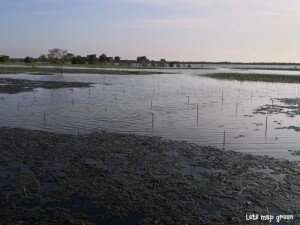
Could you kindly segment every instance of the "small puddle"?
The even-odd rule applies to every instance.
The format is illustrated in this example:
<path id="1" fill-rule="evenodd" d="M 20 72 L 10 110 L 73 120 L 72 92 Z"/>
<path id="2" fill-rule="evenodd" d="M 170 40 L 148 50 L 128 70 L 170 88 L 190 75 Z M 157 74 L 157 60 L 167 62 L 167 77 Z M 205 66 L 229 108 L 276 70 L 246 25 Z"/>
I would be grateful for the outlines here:
<path id="1" fill-rule="evenodd" d="M 126 158 L 128 155 L 128 153 L 113 153 L 112 155 L 119 158 Z"/>
<path id="2" fill-rule="evenodd" d="M 220 210 L 220 208 L 214 205 L 210 204 L 202 204 L 200 207 L 201 210 L 206 212 L 210 214 L 217 214 Z"/>
<path id="3" fill-rule="evenodd" d="M 56 183 L 50 182 L 44 182 L 43 185 L 43 191 L 47 193 L 53 191 L 55 191 L 59 189 L 59 187 Z"/>
<path id="4" fill-rule="evenodd" d="M 29 170 L 30 167 L 32 167 L 28 164 L 20 162 L 15 162 L 17 163 L 11 163 L 9 166 L 10 168 L 15 169 L 25 170 Z"/>
<path id="5" fill-rule="evenodd" d="M 176 153 L 178 152 L 172 151 L 171 150 L 169 151 L 164 152 L 165 156 L 170 157 L 176 157 L 180 154 Z"/>
<path id="6" fill-rule="evenodd" d="M 225 173 L 228 171 L 221 169 L 209 169 L 199 166 L 193 166 L 186 162 L 187 161 L 183 161 L 179 163 L 182 168 L 182 173 L 185 175 L 198 175 L 200 173 L 210 172 L 211 173 Z"/>
<path id="7" fill-rule="evenodd" d="M 235 205 L 241 204 L 245 202 L 246 202 L 247 198 L 251 197 L 252 196 L 250 192 L 244 192 L 237 198 L 225 197 L 219 196 L 221 197 L 216 197 L 214 198 L 222 201 L 227 204 L 233 206 L 237 206 Z"/>
<path id="8" fill-rule="evenodd" d="M 143 220 L 147 218 L 144 214 L 136 212 L 130 212 L 122 217 L 117 217 L 109 216 L 104 209 L 100 207 L 96 207 L 90 199 L 82 197 L 76 197 L 73 199 L 68 201 L 58 202 L 45 203 L 44 205 L 30 204 L 25 204 L 24 207 L 29 208 L 41 207 L 43 209 L 59 208 L 66 209 L 74 216 L 80 216 L 84 215 L 87 220 L 92 223 L 98 224 L 117 225 L 138 225 Z"/>
<path id="9" fill-rule="evenodd" d="M 100 163 L 100 162 L 96 160 L 91 158 L 87 158 L 85 161 L 85 164 L 88 165 L 94 166 L 95 165 L 99 165 Z"/>
<path id="10" fill-rule="evenodd" d="M 5 177 L 11 175 L 11 172 L 9 170 L 5 169 L 1 169 L 0 172 L 0 176 Z"/>
<path id="11" fill-rule="evenodd" d="M 271 178 L 277 182 L 282 182 L 285 178 L 287 174 L 277 173 L 273 170 L 271 169 L 252 169 L 253 172 L 256 172 L 264 174 Z"/>
<path id="12" fill-rule="evenodd" d="M 203 172 L 207 171 L 207 169 L 203 167 L 198 166 L 196 167 L 197 166 L 192 166 L 188 163 L 186 161 L 182 161 L 181 163 L 180 161 L 180 165 L 182 168 L 182 173 L 185 175 L 196 175 Z"/>
<path id="13" fill-rule="evenodd" d="M 61 163 L 54 163 L 49 166 L 49 167 L 53 169 L 60 169 L 58 170 L 63 169 L 65 168 L 65 164 Z"/>
<path id="14" fill-rule="evenodd" d="M 9 180 L 2 180 L 4 181 L 0 181 L 0 188 L 5 187 L 11 186 L 13 183 L 13 181 Z"/>

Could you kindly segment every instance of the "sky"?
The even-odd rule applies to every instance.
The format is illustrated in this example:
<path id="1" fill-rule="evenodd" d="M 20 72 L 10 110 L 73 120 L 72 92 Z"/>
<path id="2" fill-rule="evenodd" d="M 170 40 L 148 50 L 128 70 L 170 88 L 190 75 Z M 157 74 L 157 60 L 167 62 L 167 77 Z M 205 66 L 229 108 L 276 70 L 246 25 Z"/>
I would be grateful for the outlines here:
<path id="1" fill-rule="evenodd" d="M 150 59 L 158 60 L 162 58 L 169 60 L 192 61 L 224 61 L 247 62 L 300 62 L 300 0 L 294 0 L 0 0 L 0 55 L 7 54 L 13 57 L 38 56 L 53 48 L 63 48 L 76 55 L 99 54 L 105 53 L 110 56 L 120 56 L 124 59 L 134 59 L 138 56 L 146 55 Z"/>

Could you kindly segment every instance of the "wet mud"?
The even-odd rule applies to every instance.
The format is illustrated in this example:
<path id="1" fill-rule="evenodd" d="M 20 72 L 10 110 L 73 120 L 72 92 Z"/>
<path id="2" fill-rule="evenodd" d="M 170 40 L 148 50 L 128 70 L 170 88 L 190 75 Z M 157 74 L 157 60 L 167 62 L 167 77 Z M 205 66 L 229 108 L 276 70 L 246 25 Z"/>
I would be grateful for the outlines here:
<path id="1" fill-rule="evenodd" d="M 166 140 L 156 137 L 147 137 L 134 135 L 102 132 L 96 132 L 86 135 L 67 135 L 47 132 L 1 127 L 0 132 L 0 221 L 5 224 L 144 224 L 269 224 L 268 222 L 256 221 L 252 223 L 246 220 L 246 214 L 279 214 L 299 216 L 299 202 L 300 186 L 299 165 L 285 160 L 221 150 L 206 146 L 199 146 L 191 143 Z M 294 220 L 284 224 L 298 223 Z"/>

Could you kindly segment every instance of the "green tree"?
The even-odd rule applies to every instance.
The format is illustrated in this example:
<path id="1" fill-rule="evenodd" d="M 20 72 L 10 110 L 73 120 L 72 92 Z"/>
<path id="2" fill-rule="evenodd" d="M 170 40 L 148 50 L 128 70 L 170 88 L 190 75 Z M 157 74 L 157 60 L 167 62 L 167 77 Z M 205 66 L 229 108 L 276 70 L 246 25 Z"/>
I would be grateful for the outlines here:
<path id="1" fill-rule="evenodd" d="M 38 57 L 38 61 L 41 62 L 47 62 L 48 60 L 46 55 L 44 54 L 42 54 L 42 55 Z"/>
<path id="2" fill-rule="evenodd" d="M 98 62 L 97 55 L 95 54 L 90 54 L 92 55 L 87 55 L 87 60 L 89 64 L 97 64 Z"/>
<path id="3" fill-rule="evenodd" d="M 108 60 L 108 56 L 107 58 L 106 54 L 103 54 L 99 56 L 99 62 L 103 64 L 106 64 Z"/>
<path id="4" fill-rule="evenodd" d="M 151 60 L 151 65 L 152 67 L 156 67 L 157 65 L 155 61 L 153 60 Z"/>
<path id="5" fill-rule="evenodd" d="M 54 65 L 56 70 L 62 74 L 63 74 L 64 70 L 64 68 L 63 67 L 65 62 L 68 58 L 68 54 L 69 54 L 67 50 L 60 49 L 58 48 L 54 48 L 49 50 L 47 55 L 48 61 Z"/>
<path id="6" fill-rule="evenodd" d="M 31 57 L 28 56 L 24 58 L 24 63 L 35 63 L 35 59 Z"/>
<path id="7" fill-rule="evenodd" d="M 0 63 L 8 63 L 10 61 L 10 57 L 6 55 L 0 55 Z"/>
<path id="8" fill-rule="evenodd" d="M 165 66 L 167 63 L 168 62 L 164 59 L 161 59 L 160 61 L 160 65 L 161 67 L 165 67 Z"/>
<path id="9" fill-rule="evenodd" d="M 85 57 L 83 57 L 79 55 L 77 56 L 72 58 L 71 61 L 72 64 L 86 64 L 87 60 L 87 58 Z"/>
<path id="10" fill-rule="evenodd" d="M 169 62 L 169 67 L 173 67 L 171 68 L 175 67 L 176 62 Z"/>
<path id="11" fill-rule="evenodd" d="M 137 62 L 139 63 L 139 67 L 141 65 L 145 66 L 147 62 L 148 64 L 149 61 L 146 56 L 140 56 L 138 57 L 137 58 Z"/>
<path id="12" fill-rule="evenodd" d="M 117 56 L 116 57 L 115 55 L 114 60 L 116 63 L 120 63 L 121 59 L 121 57 Z"/>

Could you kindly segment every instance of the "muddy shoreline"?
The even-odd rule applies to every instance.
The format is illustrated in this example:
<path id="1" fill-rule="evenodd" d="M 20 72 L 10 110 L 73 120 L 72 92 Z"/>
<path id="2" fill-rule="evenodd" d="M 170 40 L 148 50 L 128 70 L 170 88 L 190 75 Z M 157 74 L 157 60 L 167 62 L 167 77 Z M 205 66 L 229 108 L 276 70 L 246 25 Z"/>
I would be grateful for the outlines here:
<path id="1" fill-rule="evenodd" d="M 222 151 L 215 148 L 182 142 L 166 140 L 156 137 L 147 137 L 134 135 L 102 132 L 85 135 L 67 135 L 47 132 L 1 127 L 0 132 L 0 220 L 5 224 L 124 224 L 132 225 L 137 224 L 269 224 L 261 221 L 245 222 L 246 214 L 282 214 L 299 216 L 300 178 L 298 165 L 289 161 L 228 151 Z"/>
<path id="2" fill-rule="evenodd" d="M 13 94 L 25 92 L 30 92 L 37 88 L 51 89 L 68 88 L 85 88 L 90 87 L 93 85 L 91 83 L 75 82 L 50 81 L 27 80 L 23 79 L 22 79 L 0 78 L 0 93 Z"/>

